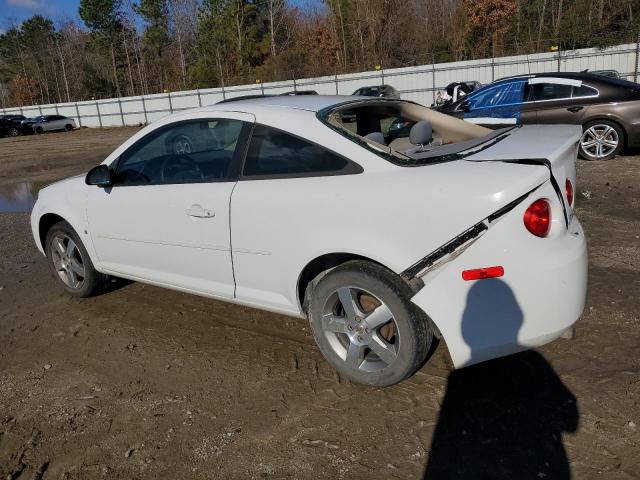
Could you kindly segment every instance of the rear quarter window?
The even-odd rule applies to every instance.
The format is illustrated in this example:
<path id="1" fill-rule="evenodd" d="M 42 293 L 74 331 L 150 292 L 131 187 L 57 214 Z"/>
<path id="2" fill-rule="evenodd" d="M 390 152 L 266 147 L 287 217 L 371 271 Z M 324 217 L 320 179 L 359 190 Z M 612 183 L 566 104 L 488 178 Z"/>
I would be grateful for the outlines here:
<path id="1" fill-rule="evenodd" d="M 325 175 L 358 173 L 363 171 L 358 165 L 341 156 L 322 147 L 280 130 L 262 125 L 255 125 L 246 156 L 242 176 L 258 178 L 320 176 Z"/>

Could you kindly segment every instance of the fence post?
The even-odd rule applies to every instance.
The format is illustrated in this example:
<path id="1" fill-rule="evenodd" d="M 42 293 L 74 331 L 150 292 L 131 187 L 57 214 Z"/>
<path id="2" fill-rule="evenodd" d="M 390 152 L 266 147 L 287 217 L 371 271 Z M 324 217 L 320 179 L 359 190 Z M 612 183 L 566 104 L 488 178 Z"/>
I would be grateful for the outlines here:
<path id="1" fill-rule="evenodd" d="M 436 83 L 435 76 L 436 72 L 435 61 L 435 54 L 432 54 L 432 93 L 431 91 L 432 96 L 431 103 L 435 103 L 436 95 Z"/>
<path id="2" fill-rule="evenodd" d="M 145 122 L 145 124 L 148 124 L 147 110 L 146 109 L 145 96 L 141 94 L 141 98 L 143 110 Z"/>
<path id="3" fill-rule="evenodd" d="M 59 115 L 59 110 L 58 105 L 56 102 L 55 107 L 56 115 Z"/>
<path id="4" fill-rule="evenodd" d="M 170 113 L 173 113 L 173 109 L 171 97 L 171 92 L 168 92 L 167 95 L 168 100 L 169 104 Z"/>
<path id="5" fill-rule="evenodd" d="M 95 100 L 95 102 L 97 113 L 98 118 L 99 122 L 99 126 L 102 128 L 103 127 L 100 110 L 99 105 L 97 100 Z"/>
<path id="6" fill-rule="evenodd" d="M 262 81 L 260 81 L 261 93 L 264 97 L 265 92 L 264 94 L 264 83 L 263 85 Z"/>
<path id="7" fill-rule="evenodd" d="M 557 72 L 560 72 L 561 70 L 561 49 L 560 42 L 558 42 L 558 46 L 557 65 Z"/>
<path id="8" fill-rule="evenodd" d="M 202 107 L 201 94 L 199 88 L 197 90 L 197 94 L 198 98 L 199 106 Z"/>
<path id="9" fill-rule="evenodd" d="M 637 82 L 638 74 L 638 69 L 640 50 L 640 33 L 639 31 L 637 36 L 636 43 L 635 60 L 634 69 L 634 82 Z"/>
<path id="10" fill-rule="evenodd" d="M 125 126 L 124 117 L 120 97 L 118 97 L 118 102 L 121 119 L 122 126 Z"/>
<path id="11" fill-rule="evenodd" d="M 41 105 L 38 105 L 39 113 L 41 117 L 42 115 L 42 109 Z"/>
<path id="12" fill-rule="evenodd" d="M 82 120 L 80 116 L 79 111 L 78 103 L 76 102 L 75 101 L 75 105 L 76 115 L 78 120 L 79 128 L 82 128 Z"/>
<path id="13" fill-rule="evenodd" d="M 384 72 L 384 68 L 383 70 L 382 65 L 380 69 L 381 75 L 381 84 L 384 85 L 385 83 Z"/>
<path id="14" fill-rule="evenodd" d="M 336 95 L 339 95 L 339 85 L 337 72 L 334 74 L 335 88 Z"/>

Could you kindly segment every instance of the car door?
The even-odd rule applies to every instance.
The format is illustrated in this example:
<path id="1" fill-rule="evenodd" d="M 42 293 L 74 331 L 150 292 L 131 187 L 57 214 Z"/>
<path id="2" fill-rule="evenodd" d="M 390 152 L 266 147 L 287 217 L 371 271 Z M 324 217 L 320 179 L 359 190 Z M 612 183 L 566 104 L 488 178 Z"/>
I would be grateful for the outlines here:
<path id="1" fill-rule="evenodd" d="M 233 261 L 236 284 L 236 298 L 240 301 L 262 306 L 267 309 L 294 314 L 298 312 L 295 282 L 302 268 L 301 264 L 310 247 L 309 231 L 322 224 L 328 235 L 335 235 L 329 224 L 319 219 L 324 215 L 310 209 L 303 215 L 299 214 L 306 205 L 332 204 L 350 184 L 349 176 L 363 172 L 359 165 L 322 146 L 284 131 L 256 123 L 248 148 L 241 178 L 233 193 L 231 202 Z"/>
<path id="2" fill-rule="evenodd" d="M 222 112 L 214 118 L 187 120 L 162 126 L 147 134 L 127 149 L 113 165 L 114 185 L 109 188 L 90 188 L 87 210 L 91 234 L 100 267 L 114 274 L 213 296 L 230 298 L 234 296 L 234 282 L 231 258 L 229 222 L 229 205 L 231 193 L 237 180 L 243 140 L 254 117 L 248 114 Z"/>
<path id="3" fill-rule="evenodd" d="M 580 80 L 560 78 L 534 78 L 530 80 L 532 108 L 535 113 L 535 123 L 542 124 L 580 124 L 589 103 L 598 95 L 598 91 L 592 87 L 584 86 Z"/>
<path id="4" fill-rule="evenodd" d="M 54 116 L 48 115 L 50 116 L 44 116 L 42 120 L 41 126 L 44 132 L 45 131 L 50 131 L 55 130 L 55 116 Z"/>

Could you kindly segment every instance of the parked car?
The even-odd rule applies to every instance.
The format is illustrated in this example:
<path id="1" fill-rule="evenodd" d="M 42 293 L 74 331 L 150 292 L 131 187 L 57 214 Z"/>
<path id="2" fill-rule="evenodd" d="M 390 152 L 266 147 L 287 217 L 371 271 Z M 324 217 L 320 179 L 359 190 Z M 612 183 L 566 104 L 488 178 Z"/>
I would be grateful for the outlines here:
<path id="1" fill-rule="evenodd" d="M 71 131 L 76 128 L 75 120 L 71 118 L 59 115 L 44 115 L 27 119 L 21 123 L 24 130 L 31 131 L 38 134 L 44 133 L 50 131 L 58 131 L 60 130 Z"/>
<path id="2" fill-rule="evenodd" d="M 585 302 L 587 257 L 584 233 L 574 211 L 575 165 L 580 129 L 574 126 L 532 126 L 492 130 L 465 122 L 410 102 L 374 98 L 311 96 L 278 96 L 229 102 L 169 115 L 139 131 L 83 177 L 73 177 L 41 189 L 31 215 L 32 233 L 57 282 L 72 296 L 85 297 L 98 293 L 108 276 L 121 277 L 307 319 L 320 350 L 342 375 L 362 384 L 389 385 L 407 378 L 425 361 L 434 337 L 442 337 L 457 368 L 547 343 L 569 329 L 581 313 Z M 386 126 L 398 116 L 414 122 L 407 145 L 402 138 L 387 145 Z M 357 133 L 341 123 L 341 113 L 347 109 L 356 115 Z M 188 142 L 192 149 L 175 148 Z"/>
<path id="3" fill-rule="evenodd" d="M 370 86 L 362 87 L 357 89 L 352 95 L 357 96 L 377 97 L 382 98 L 396 99 L 400 99 L 399 93 L 392 85 L 384 84 L 386 85 Z"/>
<path id="4" fill-rule="evenodd" d="M 463 82 L 455 82 L 451 83 L 445 88 L 444 93 L 438 91 L 432 107 L 437 106 L 441 106 L 456 102 L 461 98 L 478 89 L 483 85 L 476 81 L 465 81 Z"/>
<path id="5" fill-rule="evenodd" d="M 394 99 L 400 99 L 400 95 L 396 89 L 390 85 L 380 85 L 378 86 L 370 86 L 358 88 L 352 95 L 355 96 L 361 96 Z M 350 111 L 344 111 L 342 114 L 342 121 L 345 123 L 351 123 L 355 122 L 356 118 L 354 113 Z"/>
<path id="6" fill-rule="evenodd" d="M 439 108 L 441 112 L 479 124 L 494 128 L 517 124 L 572 124 L 582 126 L 583 133 L 580 143 L 580 156 L 589 160 L 614 158 L 624 147 L 640 147 L 640 85 L 629 81 L 601 76 L 591 73 L 551 73 L 520 76 L 499 80 L 476 91 L 455 103 Z"/>
<path id="7" fill-rule="evenodd" d="M 621 77 L 620 73 L 616 70 L 597 70 L 595 71 L 590 72 L 597 75 L 599 75 L 614 78 L 620 79 Z"/>
<path id="8" fill-rule="evenodd" d="M 0 115 L 0 136 L 7 136 L 14 137 L 20 135 L 21 131 L 21 121 L 25 119 L 24 115 Z"/>

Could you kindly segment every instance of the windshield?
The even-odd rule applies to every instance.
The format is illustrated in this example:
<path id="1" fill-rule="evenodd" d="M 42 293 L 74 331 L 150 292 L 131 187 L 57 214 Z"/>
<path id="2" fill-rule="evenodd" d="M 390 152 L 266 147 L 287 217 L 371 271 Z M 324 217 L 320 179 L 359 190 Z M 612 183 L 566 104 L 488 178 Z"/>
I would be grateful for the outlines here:
<path id="1" fill-rule="evenodd" d="M 491 130 L 435 111 L 421 105 L 405 101 L 373 99 L 342 104 L 318 112 L 318 118 L 335 130 L 351 140 L 396 164 L 404 166 L 413 166 L 450 160 L 471 154 L 473 150 L 486 144 L 492 140 L 498 140 L 511 129 Z"/>

